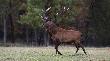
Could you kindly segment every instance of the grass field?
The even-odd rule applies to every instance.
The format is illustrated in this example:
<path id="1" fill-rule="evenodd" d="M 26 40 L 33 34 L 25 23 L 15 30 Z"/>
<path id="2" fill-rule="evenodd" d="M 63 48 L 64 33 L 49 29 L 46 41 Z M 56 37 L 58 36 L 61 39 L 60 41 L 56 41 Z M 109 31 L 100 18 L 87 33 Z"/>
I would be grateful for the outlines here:
<path id="1" fill-rule="evenodd" d="M 76 50 L 76 48 L 72 47 L 68 47 L 60 46 L 59 49 L 60 53 L 61 51 L 63 55 L 62 56 L 60 55 L 56 55 L 55 52 L 54 47 L 0 47 L 0 61 L 110 61 L 110 49 L 109 47 L 103 48 L 85 48 L 87 52 L 88 55 L 85 55 L 81 49 L 79 51 L 77 54 L 74 54 Z"/>

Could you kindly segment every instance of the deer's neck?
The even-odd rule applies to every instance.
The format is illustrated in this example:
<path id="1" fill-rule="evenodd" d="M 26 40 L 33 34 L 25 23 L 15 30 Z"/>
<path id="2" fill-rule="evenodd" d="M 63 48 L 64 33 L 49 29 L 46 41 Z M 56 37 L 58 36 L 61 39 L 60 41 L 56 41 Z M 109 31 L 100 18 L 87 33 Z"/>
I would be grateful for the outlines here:
<path id="1" fill-rule="evenodd" d="M 58 29 L 58 27 L 55 27 L 53 28 L 48 32 L 52 35 L 55 35 L 57 33 Z"/>

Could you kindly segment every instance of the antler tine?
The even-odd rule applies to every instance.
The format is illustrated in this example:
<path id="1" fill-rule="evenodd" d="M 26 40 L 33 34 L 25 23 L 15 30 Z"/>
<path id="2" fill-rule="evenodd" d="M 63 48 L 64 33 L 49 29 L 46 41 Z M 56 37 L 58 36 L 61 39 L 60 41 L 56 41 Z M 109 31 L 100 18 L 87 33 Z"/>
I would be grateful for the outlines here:
<path id="1" fill-rule="evenodd" d="M 69 8 L 68 6 L 67 10 L 71 9 Z"/>
<path id="2" fill-rule="evenodd" d="M 57 16 L 59 13 L 56 13 Z"/>
<path id="3" fill-rule="evenodd" d="M 65 10 L 66 8 L 64 5 L 63 9 Z"/>
<path id="4" fill-rule="evenodd" d="M 50 10 L 52 8 L 50 7 L 46 9 L 46 12 Z"/>

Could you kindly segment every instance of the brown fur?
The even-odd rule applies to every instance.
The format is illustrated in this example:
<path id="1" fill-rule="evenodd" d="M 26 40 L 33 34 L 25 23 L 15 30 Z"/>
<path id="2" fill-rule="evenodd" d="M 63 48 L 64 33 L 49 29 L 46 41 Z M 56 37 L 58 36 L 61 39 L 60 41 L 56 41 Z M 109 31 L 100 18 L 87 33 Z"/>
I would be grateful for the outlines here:
<path id="1" fill-rule="evenodd" d="M 82 33 L 80 31 L 72 30 L 74 29 L 70 30 L 72 29 L 68 30 L 64 29 L 60 27 L 58 27 L 51 21 L 49 21 L 44 24 L 44 25 L 46 29 L 49 33 L 50 34 L 52 39 L 53 39 L 55 45 L 56 53 L 57 55 L 57 53 L 61 55 L 62 55 L 58 50 L 58 46 L 62 43 L 70 43 L 75 45 L 77 49 L 76 52 L 77 53 L 79 49 L 80 46 L 83 50 L 85 54 L 86 54 L 85 50 L 83 46 L 80 42 L 81 37 Z"/>

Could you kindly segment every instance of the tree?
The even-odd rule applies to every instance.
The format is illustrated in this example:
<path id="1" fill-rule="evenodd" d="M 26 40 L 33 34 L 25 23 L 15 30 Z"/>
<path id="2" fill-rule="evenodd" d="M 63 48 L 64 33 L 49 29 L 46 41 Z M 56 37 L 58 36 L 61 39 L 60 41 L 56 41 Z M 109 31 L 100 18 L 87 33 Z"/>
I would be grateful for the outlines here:
<path id="1" fill-rule="evenodd" d="M 110 7 L 110 1 L 103 0 L 97 1 L 99 0 L 94 0 L 93 4 L 91 8 L 92 19 L 93 19 L 92 25 L 96 34 L 97 39 L 96 37 L 97 42 L 96 40 L 96 42 L 98 46 L 106 46 L 110 44 L 109 41 L 110 43 L 110 38 L 109 40 L 110 36 L 110 34 L 109 30 L 110 32 L 109 25 L 110 27 L 109 23 L 110 24 L 109 18 L 110 20 L 110 15 L 109 14 L 110 10 L 109 5 Z"/>
<path id="2" fill-rule="evenodd" d="M 3 40 L 4 38 L 4 44 L 6 44 L 7 40 L 7 20 L 8 8 L 9 10 L 8 5 L 9 5 L 7 0 L 1 0 L 0 3 L 0 25 L 2 26 L 3 24 L 3 30 L 4 34 L 3 38 L 4 36 Z M 1 28 L 2 28 L 2 27 L 1 26 Z"/>
<path id="3" fill-rule="evenodd" d="M 37 40 L 37 31 L 36 33 L 37 29 L 37 28 L 41 27 L 42 21 L 41 22 L 41 17 L 40 17 L 42 9 L 40 5 L 36 4 L 37 3 L 41 3 L 43 2 L 39 0 L 35 1 L 37 0 L 28 0 L 27 3 L 28 8 L 27 6 L 28 13 L 27 11 L 26 15 L 21 15 L 21 20 L 19 21 L 18 22 L 25 25 L 26 27 L 26 39 L 28 44 L 29 39 L 28 41 L 29 37 L 29 27 L 32 27 L 34 30 L 34 36 L 35 34 L 34 39 Z M 39 6 L 40 6 L 40 7 L 39 8 Z"/>

